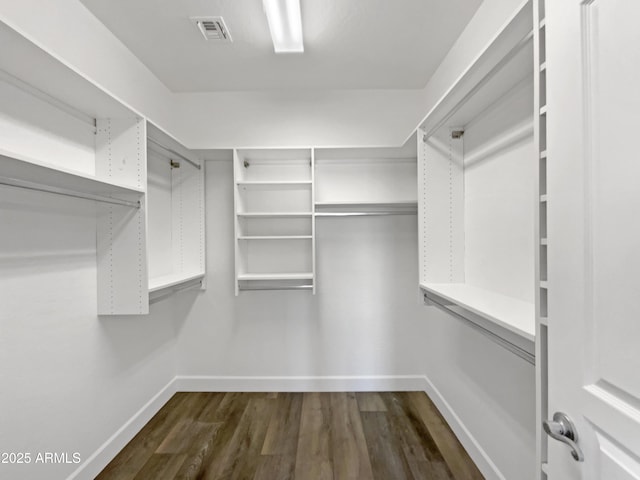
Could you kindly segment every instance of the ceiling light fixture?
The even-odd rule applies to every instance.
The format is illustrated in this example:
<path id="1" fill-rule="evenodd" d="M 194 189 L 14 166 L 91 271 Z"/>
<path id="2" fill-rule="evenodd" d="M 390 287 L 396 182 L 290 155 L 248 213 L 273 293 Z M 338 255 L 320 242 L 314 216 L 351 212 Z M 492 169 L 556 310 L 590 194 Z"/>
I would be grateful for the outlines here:
<path id="1" fill-rule="evenodd" d="M 263 0 L 263 5 L 267 18 L 275 52 L 278 53 L 300 53 L 304 52 L 301 18 L 300 0 Z"/>

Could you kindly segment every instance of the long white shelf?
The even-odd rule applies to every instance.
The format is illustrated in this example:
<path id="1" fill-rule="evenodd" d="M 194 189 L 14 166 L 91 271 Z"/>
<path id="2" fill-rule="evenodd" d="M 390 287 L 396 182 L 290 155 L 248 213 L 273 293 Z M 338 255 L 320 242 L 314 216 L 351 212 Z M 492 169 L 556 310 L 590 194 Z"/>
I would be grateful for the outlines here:
<path id="1" fill-rule="evenodd" d="M 250 187 L 259 187 L 257 188 L 266 187 L 282 188 L 291 187 L 301 187 L 311 186 L 312 183 L 311 180 L 306 180 L 302 181 L 238 181 L 235 183 L 239 186 Z"/>
<path id="2" fill-rule="evenodd" d="M 79 194 L 104 196 L 115 195 L 144 194 L 144 189 L 101 180 L 92 175 L 63 168 L 0 149 L 0 177 L 75 192 Z"/>
<path id="3" fill-rule="evenodd" d="M 280 281 L 293 280 L 313 280 L 313 273 L 243 273 L 238 275 L 238 281 L 244 281 L 259 280 L 263 281 L 274 280 Z"/>
<path id="4" fill-rule="evenodd" d="M 243 240 L 247 241 L 252 240 L 308 240 L 312 239 L 312 235 L 281 235 L 277 236 L 242 236 L 238 237 L 238 240 Z"/>
<path id="5" fill-rule="evenodd" d="M 352 207 L 356 206 L 371 207 L 385 207 L 389 206 L 398 207 L 417 207 L 417 200 L 401 200 L 399 201 L 378 202 L 356 201 L 327 201 L 315 202 L 315 206 L 318 208 L 327 207 Z"/>
<path id="6" fill-rule="evenodd" d="M 200 273 L 186 274 L 171 274 L 159 277 L 149 279 L 149 292 L 151 293 L 159 291 L 164 289 L 173 287 L 200 279 L 204 278 L 205 274 L 201 272 Z"/>
<path id="7" fill-rule="evenodd" d="M 487 290 L 465 284 L 420 284 L 426 292 L 430 292 L 455 304 L 516 334 L 532 342 L 535 340 L 535 309 L 534 304 L 516 299 Z"/>
<path id="8" fill-rule="evenodd" d="M 244 213 L 237 213 L 237 217 L 252 218 L 283 218 L 290 217 L 294 218 L 298 217 L 311 217 L 313 213 L 309 212 L 246 212 Z"/>

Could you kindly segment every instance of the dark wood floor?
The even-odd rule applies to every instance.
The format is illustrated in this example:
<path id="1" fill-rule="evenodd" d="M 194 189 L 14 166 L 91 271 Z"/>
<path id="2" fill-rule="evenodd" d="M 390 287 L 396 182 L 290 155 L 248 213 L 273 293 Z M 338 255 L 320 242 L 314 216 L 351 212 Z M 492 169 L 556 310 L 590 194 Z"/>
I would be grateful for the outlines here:
<path id="1" fill-rule="evenodd" d="M 337 479 L 361 480 L 444 479 L 482 479 L 482 476 L 426 395 L 421 392 L 373 393 L 177 393 L 101 473 L 97 479 L 139 480 L 180 479 L 314 480 Z"/>

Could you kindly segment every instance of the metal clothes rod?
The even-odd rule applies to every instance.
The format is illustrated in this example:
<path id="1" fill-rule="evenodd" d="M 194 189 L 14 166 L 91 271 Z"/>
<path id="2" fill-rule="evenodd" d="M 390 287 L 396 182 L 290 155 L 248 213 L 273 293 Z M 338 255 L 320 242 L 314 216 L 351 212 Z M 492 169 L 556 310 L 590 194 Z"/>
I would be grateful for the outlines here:
<path id="1" fill-rule="evenodd" d="M 193 161 L 181 154 L 177 152 L 172 149 L 168 148 L 155 140 L 148 138 L 148 142 L 153 144 L 162 149 L 170 153 L 171 154 L 176 156 L 192 165 L 197 169 L 201 169 L 201 165 Z"/>
<path id="2" fill-rule="evenodd" d="M 314 285 L 293 285 L 289 286 L 268 286 L 264 287 L 254 286 L 242 286 L 238 289 L 241 291 L 247 291 L 270 290 L 297 290 L 312 289 Z"/>
<path id="3" fill-rule="evenodd" d="M 155 303 L 173 294 L 174 293 L 191 289 L 195 287 L 201 287 L 202 285 L 203 279 L 198 279 L 191 282 L 187 282 L 160 290 L 156 292 L 150 293 L 149 300 L 149 304 Z"/>
<path id="4" fill-rule="evenodd" d="M 395 211 L 373 212 L 316 212 L 315 215 L 317 217 L 337 217 L 360 216 L 379 216 L 402 215 L 416 215 L 418 211 Z"/>
<path id="5" fill-rule="evenodd" d="M 438 130 L 481 88 L 496 74 L 513 58 L 524 48 L 533 37 L 533 31 L 531 31 L 522 39 L 484 76 L 480 80 L 449 112 L 448 114 L 426 133 L 425 131 L 424 140 L 430 137 Z"/>
<path id="6" fill-rule="evenodd" d="M 4 81 L 45 102 L 59 109 L 85 123 L 92 128 L 95 133 L 96 130 L 96 119 L 89 115 L 68 104 L 33 86 L 3 70 L 0 70 L 0 80 Z"/>
<path id="7" fill-rule="evenodd" d="M 130 201 L 99 195 L 72 191 L 60 188 L 42 185 L 5 177 L 0 177 L 0 185 L 11 187 L 43 192 L 57 195 L 70 197 L 93 201 L 130 207 L 135 208 L 140 208 L 140 201 Z"/>
<path id="8" fill-rule="evenodd" d="M 517 345 L 499 336 L 493 332 L 462 315 L 447 308 L 447 306 L 433 299 L 433 297 L 429 296 L 425 293 L 424 296 L 428 301 L 438 308 L 445 311 L 458 319 L 462 320 L 475 330 L 487 337 L 495 343 L 531 364 L 535 366 L 535 356 Z"/>

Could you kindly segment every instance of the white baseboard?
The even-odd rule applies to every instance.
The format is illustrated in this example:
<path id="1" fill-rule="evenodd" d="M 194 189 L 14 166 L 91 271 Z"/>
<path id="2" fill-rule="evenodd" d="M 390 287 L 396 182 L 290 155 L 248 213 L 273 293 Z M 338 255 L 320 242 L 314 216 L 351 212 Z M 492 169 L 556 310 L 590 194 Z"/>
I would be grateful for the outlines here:
<path id="1" fill-rule="evenodd" d="M 408 375 L 386 376 L 381 376 L 242 376 L 178 376 L 175 380 L 176 391 L 209 391 L 232 392 L 303 392 L 308 391 L 321 392 L 344 391 L 425 391 L 425 375 Z"/>
<path id="2" fill-rule="evenodd" d="M 95 452 L 80 465 L 79 468 L 70 475 L 67 480 L 94 479 L 104 468 L 144 426 L 167 402 L 176 392 L 175 387 L 175 377 L 150 400 Z"/>
<path id="3" fill-rule="evenodd" d="M 505 478 L 491 459 L 469 431 L 461 420 L 438 390 L 428 378 L 424 375 L 423 379 L 426 386 L 425 391 L 446 421 L 458 439 L 483 475 L 488 480 L 505 480 Z"/>

